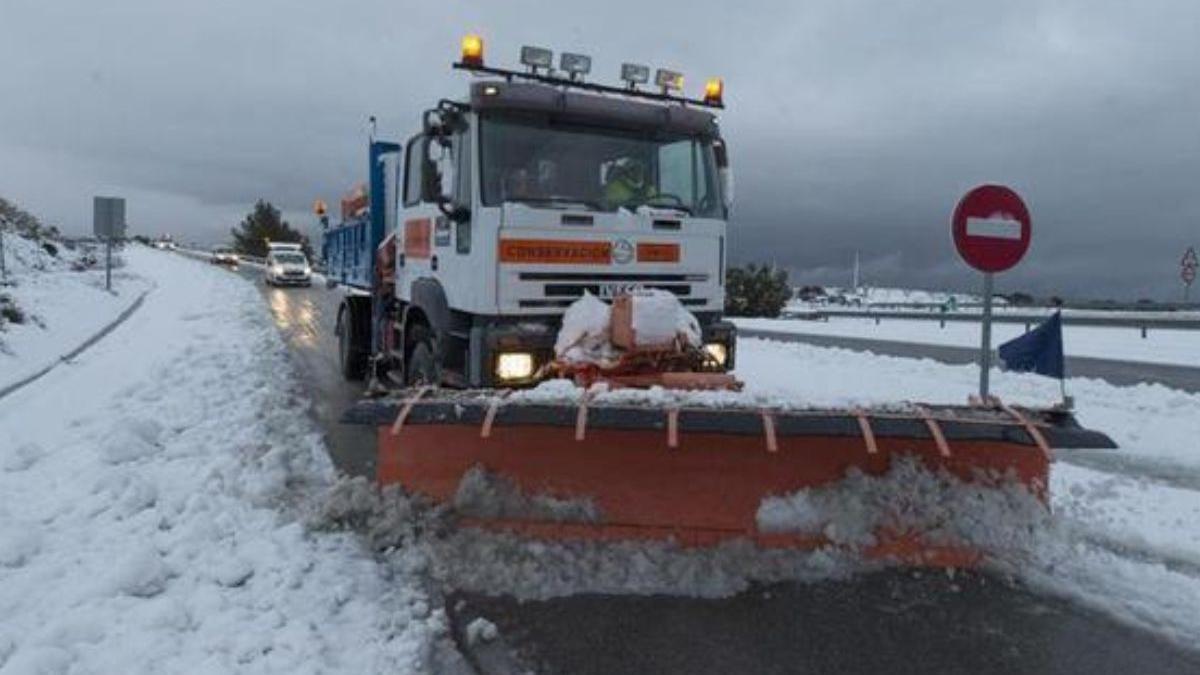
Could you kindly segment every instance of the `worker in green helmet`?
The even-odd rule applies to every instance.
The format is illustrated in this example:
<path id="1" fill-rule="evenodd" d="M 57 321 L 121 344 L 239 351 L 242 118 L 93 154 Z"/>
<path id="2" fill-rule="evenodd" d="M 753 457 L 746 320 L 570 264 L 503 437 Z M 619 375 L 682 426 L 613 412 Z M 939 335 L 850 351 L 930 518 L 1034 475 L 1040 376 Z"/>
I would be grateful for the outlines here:
<path id="1" fill-rule="evenodd" d="M 645 163 L 638 159 L 627 158 L 616 161 L 610 170 L 607 178 L 604 197 L 608 208 L 635 208 L 653 198 L 657 192 L 648 179 L 648 171 Z"/>

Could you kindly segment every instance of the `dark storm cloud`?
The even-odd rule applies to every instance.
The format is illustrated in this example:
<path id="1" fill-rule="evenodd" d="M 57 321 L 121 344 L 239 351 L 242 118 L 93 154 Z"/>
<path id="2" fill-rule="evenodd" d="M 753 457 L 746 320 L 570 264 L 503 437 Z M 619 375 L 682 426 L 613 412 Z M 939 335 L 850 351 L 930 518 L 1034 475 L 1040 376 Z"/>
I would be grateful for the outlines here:
<path id="1" fill-rule="evenodd" d="M 775 261 L 803 281 L 844 281 L 856 250 L 871 282 L 962 287 L 975 279 L 955 257 L 947 232 L 947 215 L 966 188 L 983 181 L 1009 182 L 1028 198 L 1037 231 L 1029 258 L 1000 284 L 1049 293 L 1166 297 L 1176 290 L 1174 265 L 1185 243 L 1200 243 L 1200 45 L 1200 6 L 1193 2 L 974 2 L 642 3 L 442 3 L 152 2 L 95 3 L 0 0 L 0 91 L 0 192 L 74 229 L 86 229 L 92 193 L 116 190 L 131 195 L 130 214 L 147 232 L 172 231 L 215 242 L 258 196 L 272 199 L 302 224 L 313 197 L 331 199 L 363 175 L 365 119 L 375 113 L 383 136 L 408 136 L 423 106 L 463 91 L 464 77 L 447 69 L 461 32 L 474 29 L 487 37 L 489 59 L 511 62 L 523 42 L 594 54 L 596 78 L 609 80 L 623 59 L 681 68 L 693 89 L 709 73 L 726 76 L 730 109 L 722 117 L 737 172 L 737 199 L 731 244 L 735 259 Z"/>

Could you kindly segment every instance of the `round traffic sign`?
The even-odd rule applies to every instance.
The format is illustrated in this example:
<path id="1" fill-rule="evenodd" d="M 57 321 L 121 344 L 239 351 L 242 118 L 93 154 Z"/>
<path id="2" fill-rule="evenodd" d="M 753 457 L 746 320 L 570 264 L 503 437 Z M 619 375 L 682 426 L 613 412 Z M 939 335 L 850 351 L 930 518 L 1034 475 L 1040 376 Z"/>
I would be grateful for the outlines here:
<path id="1" fill-rule="evenodd" d="M 1185 284 L 1190 286 L 1195 281 L 1196 275 L 1196 268 L 1193 266 L 1186 266 L 1181 269 L 1181 277 Z"/>
<path id="2" fill-rule="evenodd" d="M 959 202 L 952 216 L 952 233 L 957 250 L 964 260 L 973 267 L 983 272 L 1001 272 L 1016 265 L 1028 250 L 1031 239 L 1031 219 L 1025 204 L 1012 189 L 1000 185 L 981 185 L 970 190 Z"/>

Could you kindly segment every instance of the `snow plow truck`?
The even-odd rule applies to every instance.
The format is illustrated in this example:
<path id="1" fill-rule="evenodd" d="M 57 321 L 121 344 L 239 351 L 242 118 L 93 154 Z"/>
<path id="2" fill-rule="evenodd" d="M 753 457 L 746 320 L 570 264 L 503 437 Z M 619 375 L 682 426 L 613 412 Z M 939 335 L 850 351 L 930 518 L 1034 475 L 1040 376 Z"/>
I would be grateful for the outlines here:
<path id="1" fill-rule="evenodd" d="M 899 457 L 912 457 L 928 470 L 964 482 L 1015 482 L 1044 504 L 1053 447 L 1112 447 L 1105 435 L 1081 428 L 1067 409 L 1025 409 L 990 400 L 962 406 L 897 405 L 882 409 L 821 409 L 753 404 L 738 395 L 736 330 L 722 317 L 732 176 L 716 113 L 724 107 L 722 80 L 709 80 L 700 99 L 683 96 L 681 73 L 624 63 L 619 86 L 592 82 L 589 56 L 563 53 L 557 65 L 549 49 L 523 47 L 520 71 L 487 65 L 481 37 L 467 35 L 454 68 L 475 75 L 463 100 L 442 100 L 422 114 L 420 129 L 404 143 L 370 139 L 367 184 L 341 200 L 341 222 L 330 225 L 322 201 L 323 255 L 330 282 L 345 288 L 336 324 L 338 360 L 346 378 L 366 381 L 366 394 L 342 420 L 378 428 L 377 480 L 461 509 L 461 524 L 554 539 L 668 539 L 698 547 L 744 537 L 761 546 L 812 548 L 836 544 L 819 525 L 795 531 L 764 526 L 764 505 L 774 499 L 836 484 L 850 472 L 883 476 Z M 970 565 L 981 555 L 969 543 L 930 534 L 904 520 L 878 526 L 862 554 L 921 565 Z M 482 480 L 526 499 L 470 509 Z"/>

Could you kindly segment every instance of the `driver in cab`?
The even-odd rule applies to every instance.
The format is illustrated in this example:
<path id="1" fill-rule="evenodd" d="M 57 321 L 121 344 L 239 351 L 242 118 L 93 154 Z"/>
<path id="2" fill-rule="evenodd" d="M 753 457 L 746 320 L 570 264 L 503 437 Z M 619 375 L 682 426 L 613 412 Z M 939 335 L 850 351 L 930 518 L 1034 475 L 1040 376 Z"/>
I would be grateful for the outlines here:
<path id="1" fill-rule="evenodd" d="M 647 165 L 641 160 L 633 158 L 626 158 L 616 162 L 609 172 L 604 190 L 605 203 L 611 208 L 626 207 L 635 207 L 648 201 L 657 195 L 657 190 L 649 183 Z"/>

